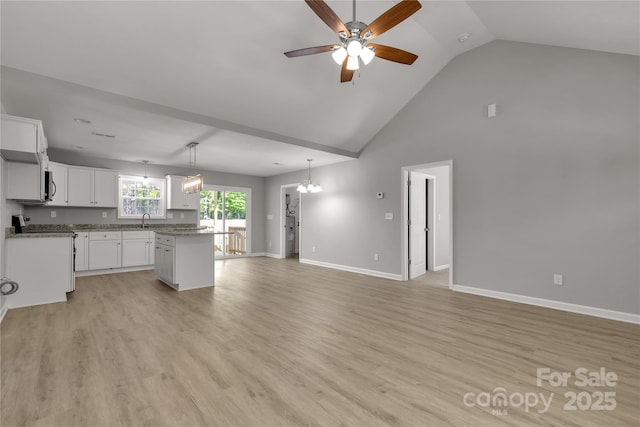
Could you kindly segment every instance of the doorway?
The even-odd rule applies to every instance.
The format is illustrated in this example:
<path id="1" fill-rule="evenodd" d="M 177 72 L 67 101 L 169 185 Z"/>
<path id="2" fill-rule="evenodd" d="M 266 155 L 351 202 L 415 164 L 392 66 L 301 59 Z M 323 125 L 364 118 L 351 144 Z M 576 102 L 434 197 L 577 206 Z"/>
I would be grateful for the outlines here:
<path id="1" fill-rule="evenodd" d="M 440 272 L 448 275 L 448 283 L 450 288 L 453 282 L 452 257 L 453 252 L 452 231 L 452 161 L 434 163 L 402 167 L 403 204 L 402 209 L 403 232 L 402 237 L 402 280 L 408 280 L 423 276 L 427 273 Z"/>
<path id="2" fill-rule="evenodd" d="M 209 185 L 205 185 L 200 195 L 199 226 L 205 226 L 223 234 L 215 234 L 215 258 L 229 258 L 249 255 L 251 251 L 251 234 L 250 230 L 251 220 L 251 189 L 242 187 L 229 187 Z"/>
<path id="3" fill-rule="evenodd" d="M 298 184 L 281 185 L 280 198 L 280 258 L 284 258 L 299 259 L 301 235 L 301 199 L 300 194 L 296 189 Z"/>

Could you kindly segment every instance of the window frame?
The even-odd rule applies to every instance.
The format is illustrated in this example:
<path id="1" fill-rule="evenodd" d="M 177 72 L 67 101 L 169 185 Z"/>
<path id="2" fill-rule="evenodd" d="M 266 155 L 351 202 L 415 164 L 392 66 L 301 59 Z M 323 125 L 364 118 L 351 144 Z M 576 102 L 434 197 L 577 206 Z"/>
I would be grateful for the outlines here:
<path id="1" fill-rule="evenodd" d="M 160 198 L 158 199 L 130 197 L 123 196 L 122 186 L 123 184 L 123 180 L 134 180 L 138 182 L 143 182 L 144 177 L 133 175 L 119 175 L 118 180 L 118 203 L 117 218 L 122 219 L 140 218 L 144 214 L 133 215 L 125 214 L 123 211 L 124 206 L 123 199 L 156 200 L 160 200 L 160 207 L 159 209 L 161 213 L 157 215 L 150 215 L 150 219 L 166 219 L 167 209 L 167 182 L 166 178 L 148 177 L 149 182 L 156 182 L 160 184 Z"/>

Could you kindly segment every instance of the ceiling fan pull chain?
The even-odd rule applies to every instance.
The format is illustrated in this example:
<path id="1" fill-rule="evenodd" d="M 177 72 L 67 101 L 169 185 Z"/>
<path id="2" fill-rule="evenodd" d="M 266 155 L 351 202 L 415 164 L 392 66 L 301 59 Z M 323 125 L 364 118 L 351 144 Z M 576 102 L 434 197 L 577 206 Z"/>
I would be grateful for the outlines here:
<path id="1" fill-rule="evenodd" d="M 353 22 L 356 22 L 356 0 L 353 0 Z"/>

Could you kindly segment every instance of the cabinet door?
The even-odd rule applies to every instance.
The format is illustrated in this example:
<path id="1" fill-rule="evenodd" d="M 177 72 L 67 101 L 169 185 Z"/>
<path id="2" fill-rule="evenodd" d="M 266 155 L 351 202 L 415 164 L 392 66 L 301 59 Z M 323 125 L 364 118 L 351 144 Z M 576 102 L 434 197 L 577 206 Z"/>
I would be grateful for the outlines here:
<path id="1" fill-rule="evenodd" d="M 184 209 L 191 210 L 199 210 L 200 198 L 200 193 L 194 193 L 192 194 L 184 194 Z"/>
<path id="2" fill-rule="evenodd" d="M 94 206 L 101 207 L 118 207 L 118 172 L 95 170 L 94 174 L 94 189 L 93 198 Z"/>
<path id="3" fill-rule="evenodd" d="M 75 240 L 76 253 L 75 262 L 75 271 L 86 271 L 88 268 L 88 257 L 89 253 L 88 240 L 89 235 L 86 231 L 82 233 L 76 233 L 78 234 Z"/>
<path id="4" fill-rule="evenodd" d="M 162 266 L 163 268 L 162 262 L 163 256 L 162 258 L 163 248 L 161 244 L 155 243 L 153 247 L 154 247 L 154 259 L 155 257 L 154 269 L 155 273 L 159 276 L 162 277 Z"/>
<path id="5" fill-rule="evenodd" d="M 155 253 L 154 242 L 152 241 L 148 241 L 146 242 L 147 252 L 147 257 L 148 255 L 147 261 L 147 265 L 151 265 L 155 264 Z"/>
<path id="6" fill-rule="evenodd" d="M 55 185 L 55 192 L 53 196 L 51 201 L 46 204 L 52 206 L 68 206 L 67 191 L 67 175 L 68 167 L 64 165 L 53 163 L 49 163 L 49 171 L 52 172 L 53 177 L 53 181 Z"/>
<path id="7" fill-rule="evenodd" d="M 68 177 L 67 188 L 68 198 L 67 198 L 69 206 L 94 206 L 92 197 L 93 187 L 93 170 L 84 168 L 68 167 Z"/>
<path id="8" fill-rule="evenodd" d="M 164 251 L 164 256 L 163 263 L 165 267 L 165 272 L 164 270 L 166 280 L 171 283 L 175 283 L 175 271 L 174 252 L 175 248 L 167 246 Z"/>
<path id="9" fill-rule="evenodd" d="M 98 240 L 89 242 L 89 269 L 92 270 L 114 268 L 121 267 L 121 242 L 113 240 Z"/>
<path id="10" fill-rule="evenodd" d="M 137 266 L 148 265 L 148 256 L 147 252 L 148 248 L 148 239 L 137 239 L 133 240 L 122 240 L 122 267 Z"/>
<path id="11" fill-rule="evenodd" d="M 34 120 L 6 115 L 2 115 L 1 122 L 2 148 L 4 157 L 8 160 L 31 163 L 37 163 L 42 150 L 38 143 L 39 134 L 41 133 L 41 122 Z"/>
<path id="12" fill-rule="evenodd" d="M 32 164 L 16 162 L 6 162 L 7 175 L 6 194 L 6 199 L 23 200 L 40 201 L 44 200 L 44 175 L 41 164 Z"/>

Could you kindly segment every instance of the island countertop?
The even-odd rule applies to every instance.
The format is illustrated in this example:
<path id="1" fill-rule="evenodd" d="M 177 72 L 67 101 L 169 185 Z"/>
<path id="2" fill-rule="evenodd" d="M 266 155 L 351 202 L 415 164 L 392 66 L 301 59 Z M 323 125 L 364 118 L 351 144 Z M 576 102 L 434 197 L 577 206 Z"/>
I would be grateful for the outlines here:
<path id="1" fill-rule="evenodd" d="M 189 236 L 208 235 L 231 234 L 235 234 L 232 232 L 223 232 L 207 229 L 176 229 L 172 230 L 166 230 L 156 231 L 157 235 L 182 236 Z"/>

